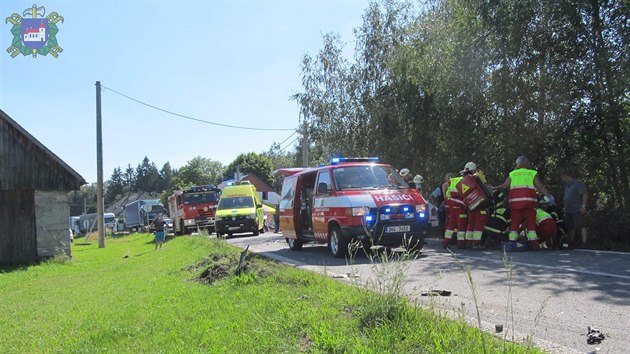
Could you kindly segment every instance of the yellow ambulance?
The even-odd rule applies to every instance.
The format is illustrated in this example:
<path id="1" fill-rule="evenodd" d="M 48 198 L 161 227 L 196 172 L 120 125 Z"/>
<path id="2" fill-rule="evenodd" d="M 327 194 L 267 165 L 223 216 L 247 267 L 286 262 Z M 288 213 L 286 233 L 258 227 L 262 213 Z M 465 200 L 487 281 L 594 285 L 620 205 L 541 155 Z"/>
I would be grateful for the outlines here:
<path id="1" fill-rule="evenodd" d="M 217 208 L 215 219 L 215 230 L 218 238 L 224 235 L 231 236 L 234 234 L 252 232 L 255 237 L 264 231 L 264 227 L 263 206 L 255 187 L 248 181 L 241 181 L 238 185 L 226 186 L 223 190 Z"/>

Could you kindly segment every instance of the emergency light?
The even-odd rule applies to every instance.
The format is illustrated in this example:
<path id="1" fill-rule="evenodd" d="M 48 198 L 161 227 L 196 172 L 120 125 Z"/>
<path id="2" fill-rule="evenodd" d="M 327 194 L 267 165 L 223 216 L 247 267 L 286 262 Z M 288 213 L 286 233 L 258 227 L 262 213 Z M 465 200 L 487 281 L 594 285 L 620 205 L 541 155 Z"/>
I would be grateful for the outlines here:
<path id="1" fill-rule="evenodd" d="M 341 163 L 354 162 L 365 162 L 378 163 L 380 158 L 376 157 L 354 158 L 341 157 L 334 157 L 329 160 L 329 165 L 336 165 Z"/>

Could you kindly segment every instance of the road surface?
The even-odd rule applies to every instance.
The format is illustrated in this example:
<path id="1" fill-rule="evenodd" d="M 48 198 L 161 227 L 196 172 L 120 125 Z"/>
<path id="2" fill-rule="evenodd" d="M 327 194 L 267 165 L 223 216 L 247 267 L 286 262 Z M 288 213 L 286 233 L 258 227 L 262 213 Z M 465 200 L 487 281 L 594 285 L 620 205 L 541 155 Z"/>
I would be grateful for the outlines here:
<path id="1" fill-rule="evenodd" d="M 504 331 L 498 335 L 518 341 L 531 337 L 536 346 L 553 353 L 630 353 L 630 343 L 627 332 L 630 328 L 630 254 L 587 250 L 526 252 L 508 254 L 510 266 L 506 268 L 502 252 L 495 250 L 454 250 L 454 254 L 442 249 L 438 240 L 429 239 L 419 258 L 404 262 L 374 262 L 360 252 L 353 260 L 333 258 L 325 245 L 305 245 L 301 251 L 291 251 L 280 234 L 266 233 L 259 236 L 238 236 L 228 239 L 229 243 L 243 248 L 249 245 L 251 251 L 305 269 L 322 273 L 362 286 L 372 277 L 382 277 L 388 274 L 405 274 L 404 291 L 411 300 L 424 307 L 438 307 L 453 316 L 464 314 L 471 324 L 477 325 L 476 308 L 467 274 L 464 269 L 469 268 L 477 294 L 478 304 L 483 329 L 495 333 L 495 325 L 503 325 Z M 587 345 L 585 336 L 588 326 L 596 327 L 607 336 L 601 344 Z M 449 290 L 450 296 L 425 296 L 429 290 Z M 507 268 L 512 268 L 511 287 L 508 279 Z"/>

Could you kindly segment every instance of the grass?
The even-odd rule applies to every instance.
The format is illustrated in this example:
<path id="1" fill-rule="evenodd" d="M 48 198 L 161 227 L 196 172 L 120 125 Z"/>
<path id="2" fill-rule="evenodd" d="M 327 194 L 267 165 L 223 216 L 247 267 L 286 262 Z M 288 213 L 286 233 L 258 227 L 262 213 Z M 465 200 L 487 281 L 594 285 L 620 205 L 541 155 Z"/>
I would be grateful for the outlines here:
<path id="1" fill-rule="evenodd" d="M 448 320 L 437 314 L 419 310 L 400 297 L 390 301 L 380 294 L 349 286 L 325 277 L 250 256 L 246 272 L 238 276 L 232 275 L 240 253 L 221 240 L 198 237 L 179 237 L 168 241 L 161 250 L 154 251 L 149 234 L 134 234 L 107 240 L 106 249 L 99 249 L 96 241 L 74 240 L 72 261 L 61 257 L 30 267 L 0 270 L 0 353 L 46 352 L 203 352 L 224 353 L 294 352 L 373 353 L 393 352 L 404 353 L 483 353 L 483 341 L 487 352 L 516 353 L 537 352 L 530 348 L 502 341 L 458 321 Z M 203 274 L 224 274 L 216 279 L 198 278 Z"/>

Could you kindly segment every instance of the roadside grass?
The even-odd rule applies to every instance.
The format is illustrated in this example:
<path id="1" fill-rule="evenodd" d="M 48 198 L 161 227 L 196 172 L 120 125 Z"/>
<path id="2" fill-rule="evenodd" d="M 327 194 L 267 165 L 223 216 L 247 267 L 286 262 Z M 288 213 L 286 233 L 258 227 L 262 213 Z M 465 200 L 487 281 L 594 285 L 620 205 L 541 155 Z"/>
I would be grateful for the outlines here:
<path id="1" fill-rule="evenodd" d="M 29 267 L 0 271 L 0 353 L 42 352 L 218 352 L 242 353 L 277 352 L 436 353 L 532 353 L 538 350 L 501 340 L 458 321 L 450 320 L 434 312 L 421 310 L 411 305 L 405 298 L 389 293 L 375 293 L 341 283 L 320 275 L 300 270 L 250 255 L 245 273 L 232 276 L 240 253 L 222 240 L 191 236 L 171 238 L 162 249 L 155 251 L 150 234 L 133 234 L 108 240 L 105 249 L 99 249 L 96 241 L 75 241 L 72 260 L 60 257 Z M 208 281 L 208 277 L 199 277 L 214 269 L 221 269 L 225 276 Z"/>

